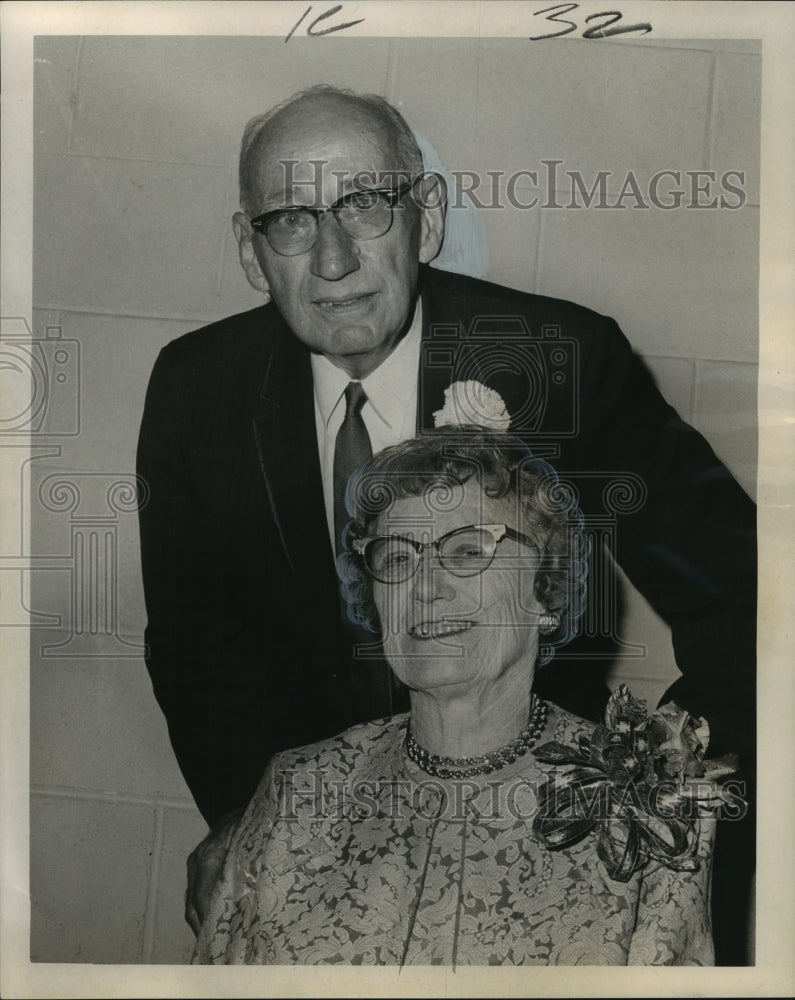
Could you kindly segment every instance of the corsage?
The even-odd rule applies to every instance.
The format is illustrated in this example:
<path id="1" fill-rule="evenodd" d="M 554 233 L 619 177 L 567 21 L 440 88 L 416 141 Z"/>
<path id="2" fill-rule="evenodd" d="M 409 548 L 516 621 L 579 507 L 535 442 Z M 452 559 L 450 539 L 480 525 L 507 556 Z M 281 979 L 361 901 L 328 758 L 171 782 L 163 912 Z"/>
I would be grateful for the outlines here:
<path id="1" fill-rule="evenodd" d="M 644 701 L 635 699 L 623 684 L 610 697 L 603 722 L 588 736 L 580 736 L 578 749 L 552 740 L 532 751 L 538 760 L 553 765 L 573 765 L 572 769 L 552 775 L 540 790 L 534 832 L 546 847 L 553 850 L 573 844 L 591 832 L 597 833 L 597 851 L 611 878 L 625 882 L 652 858 L 678 870 L 696 870 L 699 863 L 697 855 L 699 817 L 716 816 L 725 804 L 744 810 L 745 804 L 735 790 L 723 789 L 720 782 L 736 771 L 737 759 L 732 755 L 704 761 L 710 731 L 705 719 L 694 717 L 672 702 L 647 715 Z"/>

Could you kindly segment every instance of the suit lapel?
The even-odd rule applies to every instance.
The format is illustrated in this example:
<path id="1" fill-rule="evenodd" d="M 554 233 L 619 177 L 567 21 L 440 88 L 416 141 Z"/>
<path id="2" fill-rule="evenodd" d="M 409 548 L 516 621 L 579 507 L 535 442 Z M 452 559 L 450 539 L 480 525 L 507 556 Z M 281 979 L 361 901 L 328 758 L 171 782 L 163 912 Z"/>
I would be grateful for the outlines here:
<path id="1" fill-rule="evenodd" d="M 417 434 L 434 427 L 433 413 L 443 407 L 445 399 L 445 391 L 454 380 L 458 346 L 463 335 L 463 327 L 452 303 L 443 301 L 445 297 L 436 286 L 435 275 L 429 268 L 421 268 L 422 336 L 418 377 Z"/>
<path id="2" fill-rule="evenodd" d="M 559 396 L 572 390 L 566 383 L 560 389 L 547 376 L 547 357 L 541 337 L 530 335 L 527 317 L 514 315 L 499 302 L 485 302 L 472 291 L 465 277 L 456 275 L 453 281 L 446 273 L 422 268 L 423 333 L 420 358 L 417 433 L 434 427 L 433 413 L 444 405 L 446 389 L 458 381 L 475 380 L 498 392 L 514 420 L 510 430 L 530 443 L 539 439 L 541 424 Z"/>
<path id="3" fill-rule="evenodd" d="M 325 511 L 315 423 L 313 385 L 309 355 L 280 321 L 262 389 L 260 411 L 254 418 L 254 429 L 260 460 L 273 515 L 288 559 L 294 572 L 305 588 L 332 596 L 336 593 L 336 579 Z"/>

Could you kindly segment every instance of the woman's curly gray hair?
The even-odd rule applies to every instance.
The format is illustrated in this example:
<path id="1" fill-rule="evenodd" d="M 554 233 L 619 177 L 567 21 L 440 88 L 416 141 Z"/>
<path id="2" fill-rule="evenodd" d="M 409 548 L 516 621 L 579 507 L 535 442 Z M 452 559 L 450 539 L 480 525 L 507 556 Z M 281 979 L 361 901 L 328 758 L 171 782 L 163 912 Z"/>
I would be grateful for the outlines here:
<path id="1" fill-rule="evenodd" d="M 535 576 L 535 595 L 541 605 L 560 619 L 557 629 L 544 639 L 539 651 L 539 665 L 550 660 L 556 647 L 572 639 L 585 607 L 587 570 L 590 542 L 583 529 L 583 518 L 572 491 L 561 482 L 551 465 L 534 456 L 522 441 L 509 434 L 472 426 L 439 428 L 377 453 L 351 477 L 345 499 L 351 519 L 343 536 L 344 550 L 337 559 L 337 570 L 350 619 L 374 634 L 380 630 L 373 596 L 372 581 L 361 556 L 352 549 L 354 540 L 372 535 L 375 523 L 386 514 L 397 499 L 424 495 L 429 489 L 462 485 L 475 476 L 487 497 L 516 499 L 521 523 L 514 527 L 533 538 L 542 560 Z"/>

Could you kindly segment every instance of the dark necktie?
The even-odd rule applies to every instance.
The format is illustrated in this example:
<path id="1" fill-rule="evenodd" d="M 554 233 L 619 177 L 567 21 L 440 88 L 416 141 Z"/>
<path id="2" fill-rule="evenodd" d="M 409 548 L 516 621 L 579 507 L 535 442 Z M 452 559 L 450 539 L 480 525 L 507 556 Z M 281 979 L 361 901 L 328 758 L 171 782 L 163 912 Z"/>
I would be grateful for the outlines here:
<path id="1" fill-rule="evenodd" d="M 400 693 L 393 692 L 392 672 L 383 657 L 383 650 L 377 637 L 350 621 L 345 603 L 341 598 L 340 613 L 350 657 L 356 721 L 364 721 L 382 717 L 408 708 L 406 688 Z M 335 537 L 335 550 L 338 555 L 342 551 L 341 533 L 349 518 L 344 501 L 347 484 L 352 472 L 373 455 L 371 442 L 361 414 L 367 396 L 360 382 L 350 382 L 345 390 L 346 412 L 336 438 L 333 473 Z"/>
<path id="2" fill-rule="evenodd" d="M 346 409 L 345 416 L 336 437 L 333 473 L 334 502 L 335 546 L 337 555 L 342 551 L 341 542 L 342 531 L 349 518 L 345 505 L 345 492 L 349 478 L 353 471 L 372 456 L 371 442 L 361 414 L 362 407 L 368 398 L 360 382 L 351 381 L 345 389 Z"/>

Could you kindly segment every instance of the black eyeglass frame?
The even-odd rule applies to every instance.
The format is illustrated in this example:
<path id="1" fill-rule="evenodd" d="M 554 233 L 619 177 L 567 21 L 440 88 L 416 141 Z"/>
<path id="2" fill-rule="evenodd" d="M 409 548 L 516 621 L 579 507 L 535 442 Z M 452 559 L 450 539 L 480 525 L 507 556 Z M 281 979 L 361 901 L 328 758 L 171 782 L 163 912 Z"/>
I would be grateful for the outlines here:
<path id="1" fill-rule="evenodd" d="M 372 570 L 367 557 L 367 550 L 374 542 L 396 539 L 407 543 L 414 548 L 420 558 L 427 548 L 435 548 L 442 567 L 455 576 L 464 577 L 479 575 L 490 567 L 496 553 L 498 544 L 506 538 L 523 543 L 537 549 L 537 543 L 527 535 L 505 524 L 473 524 L 454 529 L 434 540 L 427 542 L 422 542 L 399 534 L 379 535 L 352 539 L 353 550 L 360 555 L 367 571 L 375 579 L 388 585 L 394 585 L 407 582 L 415 576 L 422 560 L 418 558 L 412 572 L 404 578 L 396 580 L 386 580 L 379 576 Z M 487 564 L 474 570 L 458 571 L 445 565 L 441 555 L 441 545 L 453 536 L 473 530 L 487 531 L 492 535 L 495 545 Z"/>
<path id="2" fill-rule="evenodd" d="M 298 256 L 311 250 L 315 244 L 319 230 L 319 221 L 321 216 L 332 212 L 343 231 L 358 242 L 364 242 L 382 237 L 388 233 L 394 223 L 394 212 L 399 201 L 408 191 L 412 190 L 420 178 L 415 178 L 395 188 L 377 189 L 362 188 L 352 191 L 342 197 L 329 207 L 320 209 L 307 206 L 297 205 L 284 206 L 261 214 L 249 220 L 251 227 L 264 237 L 273 250 L 281 256 Z M 352 236 L 339 219 L 339 212 L 353 199 L 364 194 L 372 194 L 384 197 L 390 211 L 388 224 L 384 230 L 376 235 L 364 237 Z M 314 240 L 306 248 L 290 253 L 286 253 L 274 246 L 267 234 L 268 221 L 279 215 L 290 211 L 295 212 L 301 211 L 313 216 L 315 220 Z"/>

